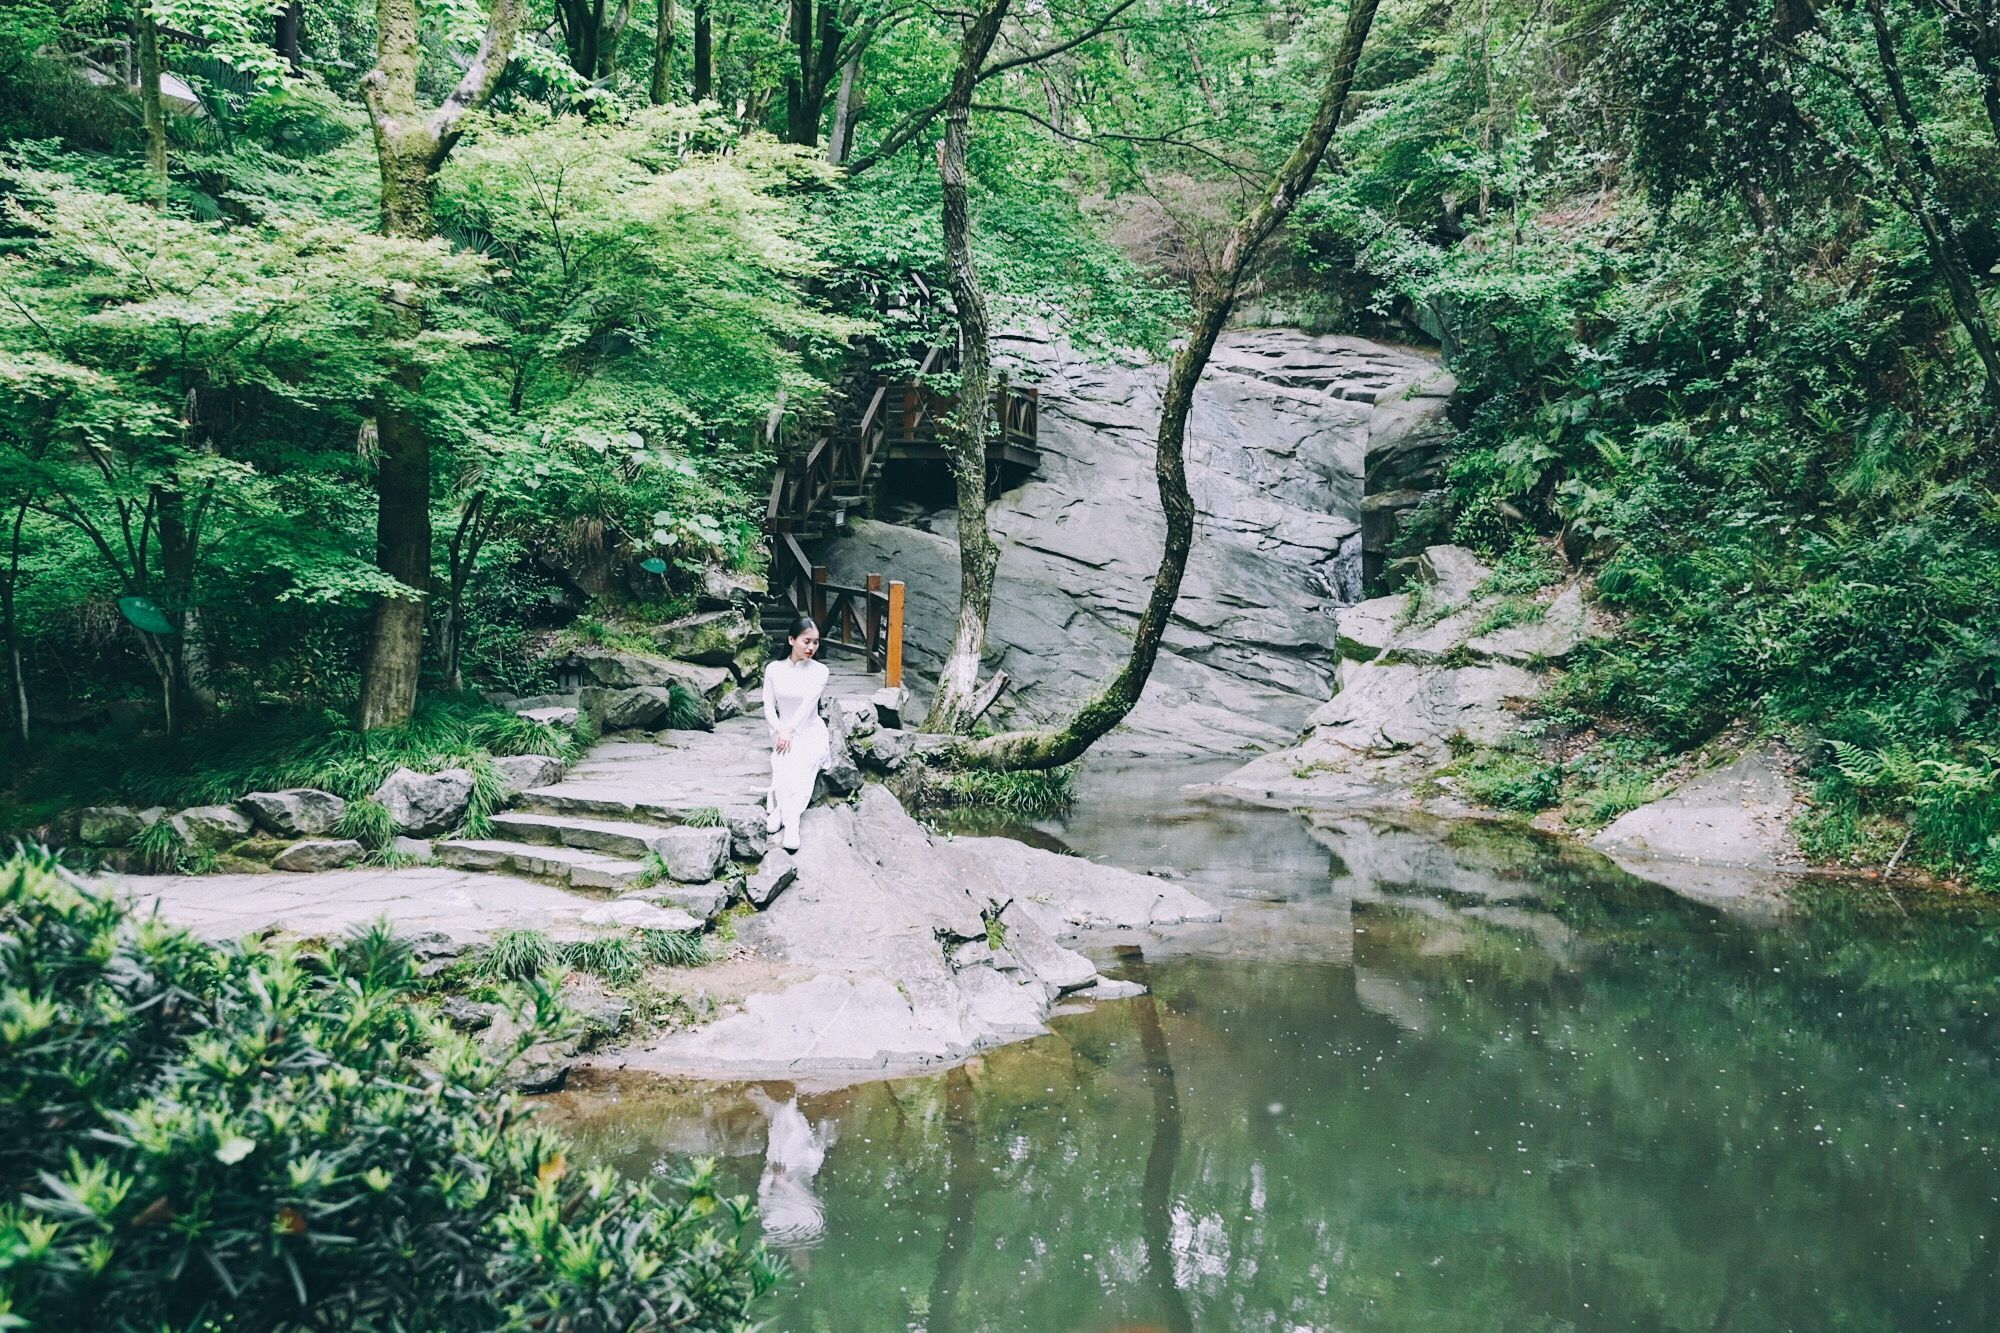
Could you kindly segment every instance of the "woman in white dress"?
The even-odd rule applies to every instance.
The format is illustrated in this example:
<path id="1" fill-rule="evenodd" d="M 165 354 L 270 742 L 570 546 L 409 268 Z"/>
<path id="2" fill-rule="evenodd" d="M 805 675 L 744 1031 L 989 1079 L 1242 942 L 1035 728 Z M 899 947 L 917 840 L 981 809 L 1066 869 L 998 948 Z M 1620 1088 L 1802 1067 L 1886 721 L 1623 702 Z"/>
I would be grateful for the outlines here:
<path id="1" fill-rule="evenodd" d="M 814 658 L 820 643 L 820 631 L 811 617 L 799 617 L 788 630 L 789 655 L 766 665 L 762 686 L 764 715 L 772 737 L 772 781 L 767 806 L 767 831 L 783 834 L 781 844 L 787 850 L 798 850 L 800 820 L 813 795 L 816 780 L 830 748 L 829 731 L 817 711 L 830 671 Z"/>

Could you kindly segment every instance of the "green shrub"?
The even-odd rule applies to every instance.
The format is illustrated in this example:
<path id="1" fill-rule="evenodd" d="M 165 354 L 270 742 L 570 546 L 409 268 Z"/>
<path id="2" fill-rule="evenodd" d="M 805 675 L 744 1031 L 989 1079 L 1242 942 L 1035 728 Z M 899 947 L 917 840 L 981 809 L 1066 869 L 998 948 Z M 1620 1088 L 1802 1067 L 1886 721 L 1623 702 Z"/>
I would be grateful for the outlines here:
<path id="1" fill-rule="evenodd" d="M 591 974 L 615 985 L 627 982 L 638 975 L 647 957 L 640 944 L 629 936 L 607 936 L 567 942 L 557 948 L 557 957 L 562 966 Z"/>
<path id="2" fill-rule="evenodd" d="M 924 784 L 920 803 L 933 807 L 984 807 L 1027 818 L 1052 814 L 1067 808 L 1074 799 L 1075 765 L 1046 770 L 993 771 L 974 769 L 929 774 Z"/>
<path id="3" fill-rule="evenodd" d="M 1464 747 L 1461 756 L 1440 772 L 1453 778 L 1458 791 L 1478 803 L 1498 809 L 1521 813 L 1534 813 L 1554 806 L 1560 799 L 1564 773 L 1563 764 L 1549 762 L 1529 750 L 1481 746 Z"/>
<path id="4" fill-rule="evenodd" d="M 682 823 L 689 827 L 721 827 L 724 823 L 724 816 L 719 807 L 709 806 L 687 810 L 682 817 Z"/>
<path id="5" fill-rule="evenodd" d="M 494 1086 L 501 1069 L 414 1002 L 419 985 L 410 948 L 378 929 L 318 958 L 284 945 L 200 943 L 68 878 L 44 858 L 17 856 L 0 867 L 0 1190 L 0 1325 L 125 1331 L 183 1328 L 623 1329 L 636 1327 L 739 1328 L 777 1271 L 749 1232 L 749 1203 L 717 1195 L 710 1162 L 696 1162 L 665 1197 L 606 1168 L 581 1170 L 561 1136 L 536 1124 Z M 523 1045 L 551 1034 L 553 999 L 539 990 L 524 1013 Z"/>
<path id="6" fill-rule="evenodd" d="M 702 700 L 695 692 L 678 682 L 669 684 L 669 703 L 662 724 L 669 729 L 686 730 L 699 728 L 704 718 L 705 712 Z"/>
<path id="7" fill-rule="evenodd" d="M 704 937 L 698 932 L 642 928 L 638 933 L 639 944 L 647 959 L 662 967 L 684 967 L 697 966 L 709 961 L 713 955 Z"/>
<path id="8" fill-rule="evenodd" d="M 397 834 L 398 829 L 394 819 L 386 808 L 371 796 L 361 796 L 347 801 L 338 830 L 341 837 L 356 841 L 372 851 L 379 851 L 387 847 Z"/>
<path id="9" fill-rule="evenodd" d="M 133 841 L 132 846 L 146 870 L 156 873 L 180 873 L 187 869 L 192 856 L 192 850 L 177 828 L 166 818 L 160 818 L 143 828 Z"/>
<path id="10" fill-rule="evenodd" d="M 559 963 L 558 948 L 545 933 L 534 929 L 508 929 L 500 932 L 478 956 L 476 967 L 481 975 L 500 980 L 529 980 L 543 976 Z"/>

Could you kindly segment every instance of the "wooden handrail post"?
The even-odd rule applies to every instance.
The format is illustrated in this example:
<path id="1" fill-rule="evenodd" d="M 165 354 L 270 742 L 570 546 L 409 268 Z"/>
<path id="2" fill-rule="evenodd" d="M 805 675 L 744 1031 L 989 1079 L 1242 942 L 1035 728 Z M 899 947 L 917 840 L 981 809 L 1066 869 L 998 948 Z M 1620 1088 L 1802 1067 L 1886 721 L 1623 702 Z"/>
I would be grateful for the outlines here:
<path id="1" fill-rule="evenodd" d="M 822 565 L 814 565 L 811 571 L 811 616 L 821 627 L 822 634 L 825 634 L 826 607 L 826 587 L 829 577 L 828 567 Z"/>
<path id="2" fill-rule="evenodd" d="M 882 652 L 882 608 L 878 597 L 883 588 L 883 576 L 878 573 L 869 573 L 866 579 L 866 587 L 868 592 L 866 618 L 866 643 L 869 662 L 873 665 Z"/>
<path id="3" fill-rule="evenodd" d="M 903 673 L 903 638 L 905 595 L 906 589 L 902 580 L 888 582 L 888 625 L 885 664 L 885 684 L 892 689 L 900 687 Z"/>

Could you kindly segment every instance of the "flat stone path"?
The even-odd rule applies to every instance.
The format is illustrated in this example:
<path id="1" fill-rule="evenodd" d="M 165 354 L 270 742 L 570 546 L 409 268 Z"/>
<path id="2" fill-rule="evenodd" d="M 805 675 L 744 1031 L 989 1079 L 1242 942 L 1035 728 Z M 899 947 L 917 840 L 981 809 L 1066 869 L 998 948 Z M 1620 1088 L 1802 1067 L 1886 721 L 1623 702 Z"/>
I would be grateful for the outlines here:
<path id="1" fill-rule="evenodd" d="M 603 904 L 556 887 L 520 878 L 434 867 L 352 869 L 303 874 L 277 872 L 252 875 L 159 876 L 127 875 L 117 880 L 141 911 L 157 911 L 162 918 L 207 939 L 225 940 L 275 929 L 306 936 L 335 936 L 385 917 L 402 934 L 441 932 L 457 940 L 479 940 L 505 929 L 533 927 L 560 936 L 596 933 L 583 917 Z"/>

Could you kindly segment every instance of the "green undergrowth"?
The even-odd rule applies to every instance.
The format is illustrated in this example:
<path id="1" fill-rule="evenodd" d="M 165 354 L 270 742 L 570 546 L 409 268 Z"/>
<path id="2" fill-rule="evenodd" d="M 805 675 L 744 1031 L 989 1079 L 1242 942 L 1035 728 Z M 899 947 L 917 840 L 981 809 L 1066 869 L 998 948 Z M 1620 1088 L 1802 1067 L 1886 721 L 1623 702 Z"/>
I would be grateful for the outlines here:
<path id="1" fill-rule="evenodd" d="M 1074 800 L 1075 765 L 1045 770 L 992 771 L 979 769 L 932 771 L 925 773 L 917 803 L 924 808 L 987 809 L 1022 817 L 1036 817 L 1061 812 Z"/>
<path id="2" fill-rule="evenodd" d="M 648 967 L 681 968 L 699 966 L 712 960 L 714 953 L 700 933 L 646 928 L 623 934 L 560 942 L 533 928 L 516 928 L 499 932 L 491 943 L 457 967 L 457 981 L 527 981 L 566 970 L 587 973 L 617 987 L 635 982 Z"/>
<path id="3" fill-rule="evenodd" d="M 1594 830 L 1662 794 L 1662 777 L 1673 761 L 1659 744 L 1628 736 L 1598 737 L 1567 758 L 1553 757 L 1532 737 L 1521 737 L 1500 745 L 1480 745 L 1459 737 L 1452 742 L 1453 760 L 1439 771 L 1439 787 L 1496 810 L 1525 816 L 1555 810 L 1570 829 Z"/>
<path id="4" fill-rule="evenodd" d="M 175 808 L 231 802 L 252 791 L 305 787 L 327 790 L 353 803 L 367 797 L 398 767 L 427 771 L 463 766 L 475 775 L 475 789 L 466 827 L 476 837 L 500 798 L 501 783 L 490 762 L 493 757 L 538 753 L 573 762 L 592 740 L 587 729 L 552 728 L 469 696 L 424 698 L 407 723 L 364 732 L 338 712 L 292 713 L 257 722 L 237 717 L 176 739 L 117 727 L 93 734 L 55 738 L 37 750 L 0 795 L 0 828 L 25 828 L 77 806 L 118 803 Z M 383 816 L 349 807 L 359 837 L 370 846 L 386 845 Z"/>

